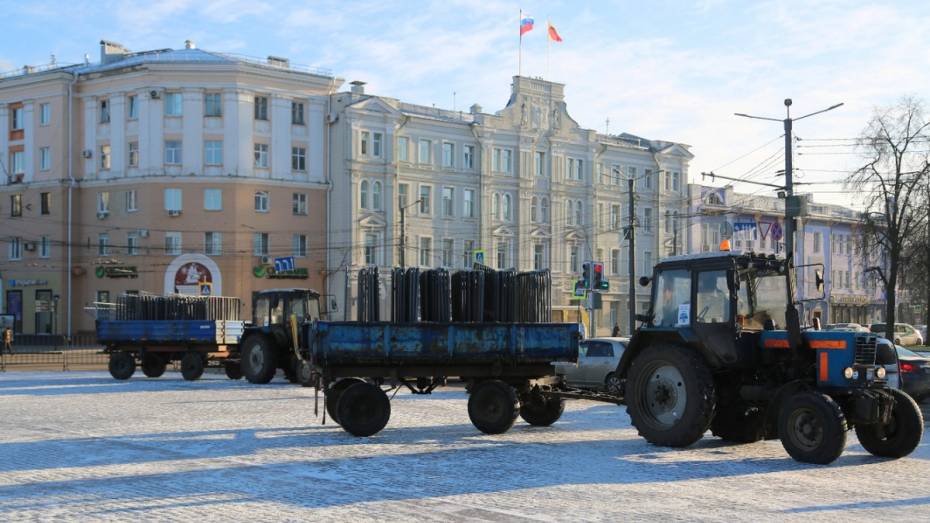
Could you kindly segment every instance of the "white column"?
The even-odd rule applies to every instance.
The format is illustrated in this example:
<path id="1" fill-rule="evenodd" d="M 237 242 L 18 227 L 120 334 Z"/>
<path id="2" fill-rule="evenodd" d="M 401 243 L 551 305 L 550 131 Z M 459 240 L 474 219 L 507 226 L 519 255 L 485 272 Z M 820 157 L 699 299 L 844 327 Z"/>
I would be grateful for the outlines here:
<path id="1" fill-rule="evenodd" d="M 239 122 L 238 115 L 238 101 L 239 93 L 233 89 L 224 91 L 222 95 L 223 99 L 223 105 L 222 109 L 223 119 L 223 169 L 225 173 L 237 173 L 239 168 L 238 139 L 238 126 Z"/>
<path id="2" fill-rule="evenodd" d="M 183 101 L 182 114 L 182 158 L 184 174 L 202 174 L 204 142 L 203 138 L 204 118 L 204 98 L 202 89 L 184 89 L 182 96 Z"/>
<path id="3" fill-rule="evenodd" d="M 163 152 L 163 109 L 163 102 L 161 98 L 152 99 L 148 92 L 143 91 L 139 96 L 140 106 L 139 126 L 140 134 L 140 160 L 143 174 L 150 174 L 163 172 L 164 161 Z"/>
<path id="4" fill-rule="evenodd" d="M 10 128 L 9 117 L 9 110 L 7 104 L 0 104 L 0 174 L 4 174 L 4 178 L 0 178 L 0 183 L 6 183 L 5 175 L 12 174 L 12 169 L 8 152 L 9 150 L 9 134 L 8 129 Z"/>
<path id="5" fill-rule="evenodd" d="M 126 97 L 124 93 L 118 93 L 110 96 L 110 125 L 111 167 L 111 173 L 118 176 L 125 176 L 128 164 L 127 155 L 127 150 L 128 146 L 126 138 Z"/>
<path id="6" fill-rule="evenodd" d="M 254 172 L 254 143 L 253 139 L 254 131 L 254 94 L 244 91 L 237 91 L 235 98 L 236 110 L 231 113 L 235 125 L 234 130 L 236 137 L 236 148 L 231 151 L 236 156 L 237 174 L 241 176 L 252 176 Z"/>
<path id="7" fill-rule="evenodd" d="M 324 152 L 324 134 L 326 130 L 325 113 L 325 108 L 326 100 L 324 96 L 309 98 L 308 142 L 308 174 L 311 181 L 323 182 L 327 176 L 324 170 L 325 163 Z M 393 147 L 388 147 L 389 150 L 393 152 Z M 328 147 L 332 147 L 331 143 Z"/>
<path id="8" fill-rule="evenodd" d="M 291 100 L 274 94 L 271 99 L 271 152 L 271 177 L 289 179 L 291 172 L 291 165 L 290 161 L 291 147 Z"/>
<path id="9" fill-rule="evenodd" d="M 34 102 L 30 101 L 25 103 L 23 107 L 24 119 L 24 163 L 25 167 L 24 180 L 27 183 L 32 181 L 36 170 L 34 163 L 35 155 L 35 133 L 34 110 Z"/>
<path id="10" fill-rule="evenodd" d="M 88 177 L 92 174 L 96 175 L 97 171 L 96 166 L 98 152 L 96 144 L 97 110 L 97 101 L 95 97 L 86 97 L 82 99 L 84 106 L 84 138 L 83 151 L 90 151 L 90 158 L 84 158 L 84 155 L 80 156 L 84 159 L 84 176 Z"/>

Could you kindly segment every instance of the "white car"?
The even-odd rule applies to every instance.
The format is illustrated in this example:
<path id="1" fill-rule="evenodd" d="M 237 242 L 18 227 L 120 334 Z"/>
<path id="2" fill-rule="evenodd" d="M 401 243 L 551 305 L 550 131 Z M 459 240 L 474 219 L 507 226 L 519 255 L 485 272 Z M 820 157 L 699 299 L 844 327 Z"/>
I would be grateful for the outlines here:
<path id="1" fill-rule="evenodd" d="M 581 341 L 579 345 L 579 355 L 577 363 L 565 362 L 554 362 L 557 374 L 563 376 L 566 384 L 572 387 L 607 391 L 613 393 L 619 392 L 620 381 L 615 373 L 621 357 L 629 342 L 629 338 L 610 337 L 594 338 Z"/>
<path id="2" fill-rule="evenodd" d="M 895 323 L 894 330 L 894 343 L 897 345 L 908 346 L 923 345 L 924 341 L 923 336 L 911 325 L 904 323 Z M 886 324 L 882 323 L 875 323 L 870 326 L 870 331 L 880 336 L 886 335 Z"/>

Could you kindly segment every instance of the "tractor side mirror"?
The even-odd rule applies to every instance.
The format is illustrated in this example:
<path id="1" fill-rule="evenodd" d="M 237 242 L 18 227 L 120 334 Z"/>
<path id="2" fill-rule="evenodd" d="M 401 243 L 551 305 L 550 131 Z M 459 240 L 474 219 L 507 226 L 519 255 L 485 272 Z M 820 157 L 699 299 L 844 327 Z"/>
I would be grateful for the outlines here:
<path id="1" fill-rule="evenodd" d="M 824 279 L 823 272 L 819 269 L 815 271 L 815 282 L 818 292 L 822 293 L 824 290 Z"/>
<path id="2" fill-rule="evenodd" d="M 644 287 L 648 286 L 651 282 L 651 278 L 646 276 L 642 276 L 639 280 L 639 284 Z"/>

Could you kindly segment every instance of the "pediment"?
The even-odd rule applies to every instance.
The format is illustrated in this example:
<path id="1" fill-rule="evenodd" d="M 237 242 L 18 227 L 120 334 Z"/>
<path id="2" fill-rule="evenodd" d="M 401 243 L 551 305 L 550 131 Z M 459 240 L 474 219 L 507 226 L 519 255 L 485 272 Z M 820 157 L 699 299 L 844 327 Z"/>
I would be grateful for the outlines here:
<path id="1" fill-rule="evenodd" d="M 551 232 L 548 227 L 534 227 L 530 232 L 530 237 L 535 238 L 543 238 L 547 239 L 552 237 Z"/>
<path id="2" fill-rule="evenodd" d="M 358 223 L 359 227 L 364 228 L 375 228 L 380 229 L 386 227 L 386 221 L 383 216 L 380 215 L 380 213 L 366 213 L 359 219 Z"/>
<path id="3" fill-rule="evenodd" d="M 657 154 L 667 157 L 679 158 L 683 158 L 689 160 L 695 157 L 693 154 L 680 144 L 672 144 L 660 150 Z"/>
<path id="4" fill-rule="evenodd" d="M 378 97 L 373 96 L 361 100 L 350 105 L 349 108 L 356 110 L 369 112 L 384 113 L 395 115 L 400 115 L 399 111 L 385 101 Z"/>
<path id="5" fill-rule="evenodd" d="M 567 231 L 563 236 L 566 241 L 583 241 L 586 237 L 582 229 L 574 229 L 574 228 Z"/>
<path id="6" fill-rule="evenodd" d="M 492 236 L 503 236 L 512 237 L 514 234 L 512 229 L 508 226 L 498 226 L 492 230 Z"/>

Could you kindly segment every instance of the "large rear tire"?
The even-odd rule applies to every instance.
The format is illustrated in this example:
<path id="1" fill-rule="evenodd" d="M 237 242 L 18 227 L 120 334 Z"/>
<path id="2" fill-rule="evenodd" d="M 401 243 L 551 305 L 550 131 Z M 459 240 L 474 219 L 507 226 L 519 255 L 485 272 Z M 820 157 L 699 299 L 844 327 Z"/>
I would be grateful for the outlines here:
<path id="1" fill-rule="evenodd" d="M 325 393 L 325 397 L 326 411 L 330 418 L 339 425 L 338 403 L 343 392 L 349 387 L 357 383 L 363 383 L 363 380 L 356 378 L 342 378 L 330 385 Z"/>
<path id="2" fill-rule="evenodd" d="M 785 450 L 797 461 L 816 464 L 830 464 L 842 454 L 846 444 L 847 424 L 841 408 L 833 399 L 824 394 L 812 392 L 799 392 L 786 399 L 780 409 L 778 421 L 779 436 Z"/>
<path id="3" fill-rule="evenodd" d="M 166 370 L 167 364 L 167 359 L 163 356 L 156 353 L 147 352 L 142 356 L 141 368 L 145 376 L 151 378 L 157 378 L 163 375 Z"/>
<path id="4" fill-rule="evenodd" d="M 509 385 L 499 380 L 489 380 L 480 382 L 471 387 L 468 403 L 468 411 L 469 417 L 475 427 L 487 434 L 501 434 L 507 432 L 513 425 L 519 413 L 519 402 L 515 390 Z"/>
<path id="5" fill-rule="evenodd" d="M 243 374 L 250 383 L 257 384 L 268 384 L 273 378 L 276 371 L 276 356 L 270 340 L 264 336 L 258 335 L 254 335 L 247 338 L 243 343 L 241 349 L 241 363 Z"/>
<path id="6" fill-rule="evenodd" d="M 121 351 L 111 353 L 108 365 L 108 369 L 112 377 L 118 380 L 127 380 L 134 374 L 136 366 L 133 354 Z"/>
<path id="7" fill-rule="evenodd" d="M 882 424 L 856 425 L 855 430 L 860 443 L 867 451 L 876 456 L 895 458 L 900 458 L 908 455 L 921 443 L 924 427 L 924 420 L 920 409 L 916 402 L 907 394 L 900 390 L 890 389 L 895 401 L 889 424 Z"/>
<path id="8" fill-rule="evenodd" d="M 565 405 L 565 401 L 561 398 L 546 396 L 539 394 L 530 394 L 526 401 L 521 401 L 519 412 L 520 416 L 530 425 L 542 427 L 549 426 L 556 422 L 560 418 L 564 411 Z"/>
<path id="9" fill-rule="evenodd" d="M 185 353 L 181 361 L 181 373 L 183 378 L 188 381 L 193 381 L 199 379 L 203 374 L 205 367 L 205 360 L 203 354 L 194 351 L 190 351 Z"/>
<path id="10" fill-rule="evenodd" d="M 702 358 L 695 351 L 674 345 L 658 345 L 644 349 L 631 364 L 626 390 L 628 415 L 641 436 L 652 444 L 673 447 L 685 447 L 699 440 L 708 429 L 714 416 L 716 401 L 716 390 L 712 374 Z"/>
<path id="11" fill-rule="evenodd" d="M 357 437 L 368 437 L 378 433 L 384 428 L 389 420 L 391 411 L 390 402 L 384 391 L 376 385 L 362 382 L 353 384 L 344 390 L 338 402 L 338 409 L 340 424 L 344 430 Z"/>

